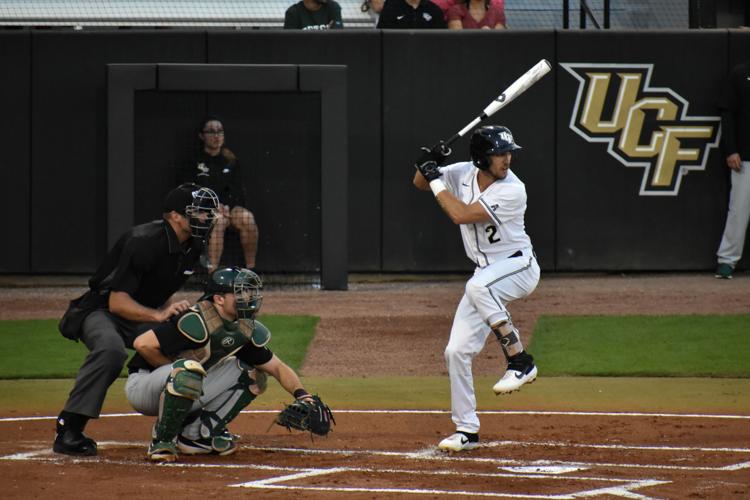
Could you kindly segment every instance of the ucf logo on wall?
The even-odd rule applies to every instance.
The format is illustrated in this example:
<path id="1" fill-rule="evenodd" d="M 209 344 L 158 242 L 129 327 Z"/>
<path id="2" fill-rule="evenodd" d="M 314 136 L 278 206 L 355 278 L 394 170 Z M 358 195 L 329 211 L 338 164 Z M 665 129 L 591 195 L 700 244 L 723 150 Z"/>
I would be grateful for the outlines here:
<path id="1" fill-rule="evenodd" d="M 562 67 L 580 82 L 570 122 L 570 128 L 590 143 L 607 143 L 607 152 L 625 166 L 645 168 L 639 194 L 677 196 L 682 178 L 689 170 L 704 170 L 710 149 L 717 146 L 720 138 L 720 116 L 689 116 L 688 111 L 689 103 L 671 88 L 651 86 L 652 64 L 615 64 L 561 63 Z"/>

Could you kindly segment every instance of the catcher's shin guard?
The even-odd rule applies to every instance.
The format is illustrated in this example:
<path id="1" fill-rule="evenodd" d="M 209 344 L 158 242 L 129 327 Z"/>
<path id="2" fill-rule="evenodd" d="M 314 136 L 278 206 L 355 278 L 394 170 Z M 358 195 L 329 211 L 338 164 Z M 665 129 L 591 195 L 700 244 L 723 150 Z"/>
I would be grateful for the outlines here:
<path id="1" fill-rule="evenodd" d="M 184 420 L 195 400 L 199 399 L 201 395 L 203 378 L 206 373 L 200 363 L 192 360 L 180 359 L 174 362 L 164 391 L 161 398 L 158 418 L 153 430 L 153 438 L 160 442 L 172 442 L 181 429 Z"/>
<path id="2" fill-rule="evenodd" d="M 240 369 L 240 373 L 235 384 L 229 387 L 206 405 L 201 412 L 197 421 L 184 429 L 183 435 L 192 438 L 198 437 L 202 439 L 212 438 L 215 446 L 223 442 L 223 435 L 228 424 L 265 389 L 266 381 L 265 373 L 259 372 L 238 359 L 237 362 Z M 220 448 L 214 451 L 221 452 Z"/>
<path id="3" fill-rule="evenodd" d="M 511 357 L 523 352 L 523 346 L 520 340 L 520 336 L 518 331 L 510 321 L 503 321 L 493 325 L 491 327 L 504 353 L 507 361 Z"/>

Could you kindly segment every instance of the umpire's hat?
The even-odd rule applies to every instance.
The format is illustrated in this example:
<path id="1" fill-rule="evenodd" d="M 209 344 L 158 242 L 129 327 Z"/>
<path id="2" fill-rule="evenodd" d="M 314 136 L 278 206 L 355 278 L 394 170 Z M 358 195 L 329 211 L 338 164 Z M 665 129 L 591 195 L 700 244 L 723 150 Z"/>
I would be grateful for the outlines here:
<path id="1" fill-rule="evenodd" d="M 187 206 L 192 205 L 194 198 L 194 193 L 201 189 L 197 184 L 191 183 L 184 183 L 168 192 L 163 201 L 163 212 L 166 213 L 173 211 L 186 216 L 186 210 Z"/>

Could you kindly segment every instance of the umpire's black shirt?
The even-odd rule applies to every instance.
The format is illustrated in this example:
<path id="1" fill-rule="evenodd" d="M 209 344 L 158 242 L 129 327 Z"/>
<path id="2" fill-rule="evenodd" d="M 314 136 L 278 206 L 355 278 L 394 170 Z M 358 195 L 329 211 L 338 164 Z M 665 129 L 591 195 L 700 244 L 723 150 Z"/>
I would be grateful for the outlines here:
<path id="1" fill-rule="evenodd" d="M 194 264 L 198 261 L 202 248 L 202 242 L 196 238 L 192 238 L 181 244 L 171 226 L 164 220 L 160 220 L 136 226 L 119 238 L 89 282 L 90 289 L 103 296 L 108 295 L 110 291 L 126 292 L 136 301 L 142 305 L 153 308 L 159 308 L 181 287 L 192 273 Z"/>

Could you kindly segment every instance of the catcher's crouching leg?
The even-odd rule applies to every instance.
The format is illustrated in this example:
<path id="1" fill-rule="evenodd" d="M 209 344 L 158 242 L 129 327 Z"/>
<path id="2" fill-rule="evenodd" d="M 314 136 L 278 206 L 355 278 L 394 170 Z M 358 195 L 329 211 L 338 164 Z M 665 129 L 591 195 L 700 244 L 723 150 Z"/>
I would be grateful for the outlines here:
<path id="1" fill-rule="evenodd" d="M 206 373 L 200 363 L 192 360 L 179 359 L 173 363 L 164 391 L 161 397 L 158 418 L 153 430 L 153 439 L 146 456 L 153 461 L 175 461 L 177 453 L 174 441 L 194 401 L 200 398 L 202 390 L 203 378 Z"/>
<path id="2" fill-rule="evenodd" d="M 237 358 L 236 362 L 239 369 L 239 375 L 234 383 L 207 404 L 193 421 L 186 425 L 178 438 L 177 445 L 180 451 L 186 454 L 209 454 L 228 455 L 236 451 L 236 445 L 232 435 L 227 428 L 228 423 L 238 416 L 242 410 L 266 389 L 266 374 L 255 369 Z"/>

